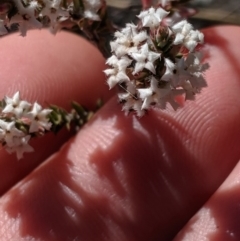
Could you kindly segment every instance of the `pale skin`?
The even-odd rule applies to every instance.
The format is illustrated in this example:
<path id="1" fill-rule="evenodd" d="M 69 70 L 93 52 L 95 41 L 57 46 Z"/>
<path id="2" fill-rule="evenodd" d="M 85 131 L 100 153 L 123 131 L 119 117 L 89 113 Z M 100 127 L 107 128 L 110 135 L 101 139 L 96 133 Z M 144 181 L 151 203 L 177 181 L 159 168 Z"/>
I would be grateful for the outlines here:
<path id="1" fill-rule="evenodd" d="M 212 68 L 205 74 L 209 86 L 192 102 L 188 102 L 176 112 L 169 110 L 164 111 L 152 110 L 141 119 L 124 115 L 115 97 L 111 98 L 115 93 L 108 90 L 103 72 L 104 60 L 93 47 L 77 36 L 62 32 L 53 37 L 46 31 L 29 31 L 27 38 L 22 38 L 15 34 L 0 39 L 0 61 L 1 65 L 0 78 L 0 96 L 11 95 L 19 89 L 22 98 L 42 104 L 51 103 L 66 107 L 71 100 L 75 100 L 89 107 L 93 107 L 97 98 L 102 97 L 106 104 L 86 126 L 73 138 L 64 130 L 56 136 L 50 134 L 32 142 L 36 152 L 24 155 L 24 159 L 17 161 L 16 157 L 0 149 L 0 240 L 35 240 L 128 241 L 178 241 L 225 240 L 240 239 L 239 227 L 240 213 L 238 206 L 240 201 L 240 166 L 238 162 L 240 158 L 240 83 L 239 44 L 240 34 L 239 27 L 217 27 L 204 31 L 208 49 L 207 60 Z"/>

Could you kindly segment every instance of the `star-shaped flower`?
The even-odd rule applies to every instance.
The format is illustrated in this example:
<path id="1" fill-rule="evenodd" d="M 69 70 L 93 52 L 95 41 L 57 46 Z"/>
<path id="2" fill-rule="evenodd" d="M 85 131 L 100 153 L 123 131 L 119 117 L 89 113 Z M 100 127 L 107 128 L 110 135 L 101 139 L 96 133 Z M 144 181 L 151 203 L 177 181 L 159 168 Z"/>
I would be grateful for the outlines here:
<path id="1" fill-rule="evenodd" d="M 166 69 L 164 74 L 161 79 L 165 81 L 169 81 L 172 78 L 174 69 L 175 69 L 175 65 L 170 59 L 166 58 L 164 58 L 165 65 Z"/>
<path id="2" fill-rule="evenodd" d="M 203 43 L 204 39 L 204 37 L 203 33 L 202 33 L 197 30 L 193 30 L 193 28 L 191 24 L 190 24 L 185 20 L 182 21 L 178 23 L 173 26 L 172 27 L 173 32 L 176 34 L 173 44 L 178 45 L 178 44 L 182 44 L 191 52 L 194 50 L 198 43 Z"/>
<path id="3" fill-rule="evenodd" d="M 159 3 L 160 4 L 164 7 L 170 3 L 172 1 L 170 0 L 160 0 Z"/>
<path id="4" fill-rule="evenodd" d="M 84 0 L 83 2 L 85 11 L 84 12 L 84 17 L 90 19 L 94 21 L 100 21 L 100 18 L 98 14 L 97 13 L 97 12 L 101 6 L 101 4 L 102 4 L 100 0 Z"/>
<path id="5" fill-rule="evenodd" d="M 124 82 L 129 80 L 129 78 L 126 73 L 126 68 L 131 64 L 132 60 L 125 56 L 118 58 L 114 55 L 108 59 L 106 63 L 114 67 L 115 68 L 109 69 L 107 69 L 103 72 L 109 77 L 107 81 L 108 84 L 111 90 L 116 84 Z"/>
<path id="6" fill-rule="evenodd" d="M 154 28 L 159 26 L 163 18 L 164 18 L 170 13 L 161 8 L 154 9 L 153 7 L 152 7 L 147 10 L 141 12 L 137 17 L 141 19 L 142 21 L 143 26 L 146 27 Z"/>
<path id="7" fill-rule="evenodd" d="M 140 44 L 147 40 L 149 37 L 146 31 L 138 31 L 137 26 L 133 24 L 127 24 L 127 26 L 120 31 L 118 31 L 115 33 L 115 37 L 116 39 L 114 41 L 110 42 L 111 49 L 114 54 L 118 57 L 121 57 L 130 53 L 131 52 L 133 52 L 136 47 Z"/>
<path id="8" fill-rule="evenodd" d="M 141 117 L 142 116 L 145 114 L 145 109 L 144 111 L 141 107 L 142 105 L 142 101 L 139 97 L 138 99 L 138 91 L 136 87 L 132 82 L 128 82 L 127 85 L 126 93 L 120 93 L 118 96 L 120 100 L 120 101 L 124 101 L 124 104 L 122 110 L 128 113 L 133 110 L 136 112 L 137 116 Z"/>
<path id="9" fill-rule="evenodd" d="M 14 121 L 10 122 L 5 122 L 7 121 L 0 120 L 0 138 L 2 142 L 5 142 L 7 146 L 11 147 L 15 145 L 14 141 L 14 137 L 21 137 L 25 135 L 24 133 L 15 127 L 15 123 Z"/>
<path id="10" fill-rule="evenodd" d="M 5 113 L 11 113 L 17 116 L 17 117 L 21 117 L 24 113 L 25 112 L 29 110 L 31 106 L 31 104 L 26 101 L 22 101 L 20 98 L 20 96 L 19 92 L 16 92 L 12 98 L 6 96 L 5 99 L 6 105 L 2 112 Z"/>
<path id="11" fill-rule="evenodd" d="M 164 88 L 160 88 L 158 85 L 158 83 L 157 79 L 152 76 L 150 80 L 150 86 L 149 88 L 141 89 L 137 90 L 139 91 L 139 97 L 142 99 L 143 103 L 141 108 L 146 110 L 149 109 L 150 105 L 153 104 L 153 103 L 162 108 L 164 108 L 166 103 L 165 104 L 164 97 L 168 95 L 171 91 L 170 85 L 168 83 Z"/>
<path id="12" fill-rule="evenodd" d="M 152 72 L 154 75 L 156 72 L 154 65 L 154 61 L 156 61 L 159 57 L 160 59 L 161 54 L 156 52 L 150 51 L 147 43 L 146 43 L 141 47 L 140 51 L 135 53 L 136 52 L 131 53 L 132 58 L 135 60 L 136 60 L 135 66 L 133 74 L 135 74 L 139 72 L 145 68 Z"/>
<path id="13" fill-rule="evenodd" d="M 15 137 L 14 139 L 15 145 L 10 147 L 8 146 L 5 148 L 7 152 L 11 154 L 12 153 L 16 152 L 17 158 L 18 160 L 22 158 L 24 152 L 32 152 L 34 151 L 33 147 L 28 144 L 28 140 L 29 141 L 31 136 L 29 134 L 28 136 L 20 137 Z"/>
<path id="14" fill-rule="evenodd" d="M 39 104 L 35 102 L 33 108 L 33 110 L 26 115 L 30 120 L 31 123 L 29 129 L 29 133 L 39 132 L 39 129 L 44 130 L 50 130 L 51 127 L 51 123 L 49 121 L 48 114 L 50 114 L 52 110 L 50 109 L 42 109 L 42 108 Z"/>

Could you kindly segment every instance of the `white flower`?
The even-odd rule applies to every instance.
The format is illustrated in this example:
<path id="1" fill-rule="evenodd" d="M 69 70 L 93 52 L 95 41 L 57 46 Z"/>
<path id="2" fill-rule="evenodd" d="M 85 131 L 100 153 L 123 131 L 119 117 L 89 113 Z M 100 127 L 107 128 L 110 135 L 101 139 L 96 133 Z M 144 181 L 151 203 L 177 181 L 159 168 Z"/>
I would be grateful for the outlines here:
<path id="1" fill-rule="evenodd" d="M 164 7 L 169 4 L 172 0 L 159 0 L 159 4 L 160 4 Z"/>
<path id="2" fill-rule="evenodd" d="M 44 4 L 45 6 L 42 10 L 40 14 L 41 17 L 47 16 L 49 18 L 50 22 L 50 31 L 54 34 L 61 28 L 60 24 L 62 20 L 62 19 L 66 19 L 70 17 L 70 15 L 68 11 L 64 11 L 61 7 L 61 4 L 62 0 L 55 0 L 51 1 L 47 0 L 44 0 Z"/>
<path id="3" fill-rule="evenodd" d="M 149 109 L 149 108 L 151 104 L 155 104 L 161 108 L 164 108 L 166 103 L 165 102 L 164 97 L 166 96 L 171 92 L 170 85 L 168 84 L 163 88 L 159 88 L 157 79 L 152 76 L 150 80 L 150 87 L 146 89 L 139 89 L 139 97 L 143 100 L 142 109 Z"/>
<path id="4" fill-rule="evenodd" d="M 125 56 L 124 56 L 119 59 L 114 55 L 108 59 L 106 63 L 114 67 L 113 69 L 107 69 L 103 72 L 108 76 L 110 76 L 107 80 L 108 86 L 109 84 L 110 89 L 114 87 L 115 85 L 129 80 L 129 78 L 126 73 L 126 68 L 131 64 L 132 60 Z"/>
<path id="5" fill-rule="evenodd" d="M 189 53 L 187 57 L 185 62 L 189 72 L 192 73 L 200 72 L 202 73 L 206 71 L 209 67 L 209 64 L 205 63 L 202 64 L 202 53 L 198 52 L 194 52 L 196 53 Z"/>
<path id="6" fill-rule="evenodd" d="M 173 44 L 178 45 L 178 44 L 182 44 L 191 52 L 194 50 L 198 43 L 203 43 L 204 39 L 204 37 L 203 33 L 202 33 L 197 30 L 193 30 L 193 28 L 191 24 L 190 24 L 185 20 L 182 21 L 172 26 L 172 29 L 173 31 L 176 35 Z"/>
<path id="7" fill-rule="evenodd" d="M 24 7 L 22 1 L 16 0 L 14 0 L 14 2 L 18 10 L 18 14 L 15 14 L 10 20 L 9 25 L 11 25 L 15 23 L 19 24 L 19 29 L 21 33 L 22 36 L 25 36 L 28 29 L 35 28 L 40 29 L 42 28 L 42 24 L 37 20 L 35 14 L 35 10 L 33 6 L 31 5 L 28 7 Z"/>
<path id="8" fill-rule="evenodd" d="M 20 98 L 20 96 L 19 92 L 16 92 L 13 97 L 14 98 L 10 98 L 6 96 L 5 99 L 6 105 L 2 112 L 5 113 L 11 113 L 17 116 L 17 117 L 21 117 L 24 113 L 30 109 L 31 105 L 30 103 L 26 101 L 22 101 Z"/>
<path id="9" fill-rule="evenodd" d="M 172 87 L 175 88 L 181 87 L 185 92 L 186 96 L 184 97 L 187 99 L 194 99 L 194 95 L 199 92 L 202 88 L 207 86 L 206 81 L 204 78 L 203 73 L 209 67 L 208 64 L 201 64 L 201 56 L 197 53 L 189 53 L 187 57 L 186 58 L 182 57 L 181 59 L 176 59 L 176 62 L 174 70 L 171 75 L 163 75 L 162 79 L 166 80 L 170 82 Z"/>
<path id="10" fill-rule="evenodd" d="M 14 141 L 15 145 L 11 146 L 6 146 L 5 148 L 7 152 L 11 154 L 12 153 L 16 152 L 17 158 L 18 160 L 22 158 L 24 152 L 32 152 L 34 151 L 33 147 L 28 144 L 28 142 L 31 137 L 29 134 L 28 136 L 20 137 L 14 137 Z"/>
<path id="11" fill-rule="evenodd" d="M 34 11 L 35 11 L 41 7 L 38 2 L 39 1 L 33 0 L 31 2 L 30 0 L 28 7 L 27 7 L 31 12 Z"/>
<path id="12" fill-rule="evenodd" d="M 128 113 L 133 110 L 136 112 L 137 116 L 141 117 L 142 116 L 145 114 L 145 110 L 142 109 L 142 101 L 139 97 L 138 99 L 138 91 L 136 87 L 132 82 L 128 82 L 127 85 L 126 93 L 122 93 L 118 95 L 120 101 L 124 101 L 124 104 L 122 110 L 126 112 L 124 113 Z"/>
<path id="13" fill-rule="evenodd" d="M 187 70 L 189 74 L 189 78 L 188 79 L 192 86 L 192 89 L 193 87 L 195 93 L 199 91 L 202 88 L 207 86 L 207 84 L 203 74 L 209 67 L 210 66 L 206 63 L 201 64 L 202 57 L 201 53 L 197 52 L 195 53 L 190 53 L 187 57 L 185 61 L 185 63 Z"/>
<path id="14" fill-rule="evenodd" d="M 9 25 L 15 24 L 15 23 L 19 25 L 19 29 L 20 31 L 22 36 L 26 36 L 26 34 L 27 30 L 32 29 L 41 29 L 42 27 L 42 25 L 38 20 L 37 21 L 35 17 L 27 15 L 21 16 L 23 15 L 15 14 L 11 19 Z"/>
<path id="15" fill-rule="evenodd" d="M 85 10 L 84 13 L 84 17 L 91 20 L 96 21 L 100 21 L 101 20 L 99 16 L 95 11 L 96 10 Z"/>
<path id="16" fill-rule="evenodd" d="M 2 142 L 5 142 L 7 146 L 11 147 L 15 145 L 14 140 L 15 137 L 21 137 L 25 135 L 22 131 L 18 130 L 15 126 L 15 122 L 14 121 L 10 122 L 6 122 L 0 119 L 0 140 L 1 138 Z"/>
<path id="17" fill-rule="evenodd" d="M 175 69 L 175 65 L 170 59 L 166 58 L 164 58 L 164 62 L 165 62 L 164 64 L 166 68 L 165 72 L 161 79 L 165 81 L 168 81 L 172 78 L 174 69 Z"/>
<path id="18" fill-rule="evenodd" d="M 100 8 L 102 3 L 101 2 L 100 0 L 84 0 L 84 6 L 85 10 L 84 13 L 84 17 L 94 21 L 100 21 L 100 17 L 99 16 L 97 13 L 97 12 Z"/>
<path id="19" fill-rule="evenodd" d="M 141 19 L 143 26 L 146 27 L 154 28 L 159 26 L 163 18 L 164 18 L 170 13 L 161 8 L 154 9 L 152 6 L 150 9 L 146 10 L 141 12 L 137 17 Z"/>
<path id="20" fill-rule="evenodd" d="M 29 133 L 31 133 L 38 132 L 40 128 L 41 129 L 46 130 L 50 130 L 51 126 L 51 124 L 49 121 L 48 115 L 50 114 L 52 110 L 50 109 L 42 109 L 42 108 L 39 104 L 35 102 L 33 108 L 33 110 L 26 115 L 30 120 L 31 123 L 29 129 Z"/>
<path id="21" fill-rule="evenodd" d="M 136 51 L 136 47 L 141 43 L 142 43 L 148 39 L 149 37 L 146 31 L 140 31 L 140 33 L 137 29 L 137 26 L 133 24 L 127 24 L 126 27 L 121 30 L 116 32 L 115 35 L 116 40 L 110 43 L 112 52 L 118 57 L 121 57 L 132 52 Z"/>
<path id="22" fill-rule="evenodd" d="M 133 74 L 135 74 L 139 72 L 145 68 L 152 72 L 154 75 L 156 72 L 154 65 L 154 61 L 160 58 L 160 53 L 155 53 L 157 52 L 150 51 L 147 43 L 145 43 L 141 48 L 139 52 L 135 53 L 135 52 L 131 54 L 132 58 L 135 60 L 136 60 L 135 66 Z"/>

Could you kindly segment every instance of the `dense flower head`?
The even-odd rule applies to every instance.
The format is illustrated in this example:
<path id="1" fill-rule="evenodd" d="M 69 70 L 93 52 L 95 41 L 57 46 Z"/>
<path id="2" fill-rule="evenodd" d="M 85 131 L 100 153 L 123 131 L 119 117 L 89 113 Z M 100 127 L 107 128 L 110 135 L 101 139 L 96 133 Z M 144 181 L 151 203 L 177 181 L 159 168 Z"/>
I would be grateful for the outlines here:
<path id="1" fill-rule="evenodd" d="M 115 39 L 111 43 L 112 56 L 107 59 L 108 69 L 104 71 L 107 76 L 107 82 L 110 88 L 119 85 L 122 92 L 118 94 L 120 102 L 123 103 L 123 108 L 126 112 L 135 111 L 138 116 L 142 116 L 153 105 L 161 108 L 165 108 L 168 102 L 175 110 L 179 106 L 176 100 L 176 95 L 185 95 L 185 99 L 191 100 L 195 98 L 195 94 L 200 92 L 201 89 L 207 85 L 204 77 L 204 73 L 208 68 L 208 63 L 202 63 L 202 55 L 199 51 L 199 47 L 204 41 L 204 37 L 202 33 L 195 29 L 185 19 L 169 27 L 164 19 L 169 13 L 161 8 L 154 9 L 153 7 L 138 14 L 140 21 L 138 25 L 128 24 L 122 30 L 115 33 Z"/>

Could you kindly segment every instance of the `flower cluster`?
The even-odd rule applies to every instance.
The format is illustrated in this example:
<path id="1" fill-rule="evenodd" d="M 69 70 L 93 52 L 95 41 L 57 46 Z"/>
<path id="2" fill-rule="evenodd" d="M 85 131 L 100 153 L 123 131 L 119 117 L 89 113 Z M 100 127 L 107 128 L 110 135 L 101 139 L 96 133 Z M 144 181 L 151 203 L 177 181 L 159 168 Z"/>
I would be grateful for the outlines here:
<path id="1" fill-rule="evenodd" d="M 169 104 L 176 110 L 179 106 L 177 100 L 179 95 L 184 96 L 186 100 L 193 100 L 196 94 L 207 85 L 203 74 L 209 67 L 207 63 L 202 63 L 202 55 L 199 50 L 204 41 L 204 37 L 202 33 L 195 29 L 185 20 L 177 21 L 178 17 L 172 13 L 171 7 L 186 0 L 162 0 L 159 4 L 167 9 L 152 7 L 138 14 L 139 24 L 127 24 L 125 28 L 114 33 L 114 40 L 110 43 L 111 55 L 106 62 L 110 67 L 104 71 L 107 77 L 107 82 L 110 88 L 120 86 L 119 100 L 123 105 L 123 110 L 128 113 L 133 110 L 140 118 L 152 106 L 164 108 Z M 29 28 L 40 28 L 48 25 L 53 33 L 62 27 L 77 24 L 86 37 L 97 45 L 105 56 L 109 56 L 109 40 L 105 37 L 115 29 L 112 24 L 108 21 L 103 0 L 3 0 L 0 4 L 0 35 L 6 34 L 13 24 L 17 24 L 23 37 Z M 78 128 L 85 124 L 97 109 L 91 112 L 74 102 L 70 113 L 56 106 L 51 106 L 45 110 L 37 103 L 32 104 L 21 99 L 18 91 L 12 98 L 6 97 L 0 103 L 0 143 L 10 153 L 16 153 L 18 159 L 22 158 L 24 152 L 32 152 L 33 148 L 28 143 L 32 137 L 41 136 L 50 131 L 56 132 L 65 126 L 69 129 L 71 124 Z"/>
<path id="2" fill-rule="evenodd" d="M 111 67 L 104 71 L 108 77 L 107 82 L 110 88 L 119 85 L 122 91 L 119 95 L 120 102 L 123 102 L 123 109 L 127 112 L 134 110 L 140 117 L 153 105 L 164 108 L 168 102 L 175 109 L 179 106 L 176 100 L 176 96 L 181 95 L 185 95 L 185 99 L 194 99 L 195 94 L 199 92 L 206 84 L 203 73 L 208 67 L 208 63 L 202 64 L 202 55 L 198 50 L 198 46 L 203 44 L 204 38 L 203 34 L 197 30 L 192 29 L 194 28 L 185 19 L 171 26 L 167 26 L 164 20 L 167 16 L 168 12 L 161 8 L 156 9 L 152 7 L 150 9 L 143 11 L 137 16 L 140 20 L 139 25 L 128 24 L 122 30 L 115 33 L 115 40 L 111 42 L 112 56 L 105 62 Z"/>
<path id="3" fill-rule="evenodd" d="M 70 113 L 59 107 L 51 105 L 47 108 L 43 109 L 42 106 L 37 103 L 32 104 L 20 98 L 19 92 L 16 92 L 12 98 L 6 96 L 0 103 L 0 144 L 10 153 L 16 153 L 18 159 L 22 158 L 24 152 L 32 152 L 33 148 L 28 143 L 31 138 L 42 136 L 50 131 L 56 133 L 64 127 L 70 130 L 72 123 L 76 131 L 85 124 L 102 105 L 100 99 L 97 103 L 96 107 L 92 112 L 75 102 L 72 102 L 72 108 Z"/>
<path id="4" fill-rule="evenodd" d="M 0 35 L 3 35 L 7 33 L 9 28 L 14 24 L 17 24 L 22 35 L 25 36 L 28 29 L 34 28 L 39 29 L 45 26 L 49 26 L 51 32 L 55 33 L 63 27 L 68 26 L 68 27 L 74 25 L 74 22 L 84 22 L 81 20 L 86 19 L 92 21 L 99 21 L 100 17 L 98 13 L 99 10 L 103 4 L 101 0 L 77 0 L 73 1 L 61 0 L 3 0 L 0 4 Z"/>
<path id="5" fill-rule="evenodd" d="M 48 116 L 52 110 L 48 109 L 43 109 L 36 101 L 33 105 L 26 101 L 20 99 L 19 91 L 11 98 L 7 97 L 1 102 L 0 117 L 0 142 L 10 154 L 16 152 L 18 159 L 22 158 L 23 152 L 32 152 L 33 148 L 28 144 L 29 139 L 33 136 L 44 134 L 45 132 L 50 130 L 52 124 L 50 122 Z"/>

